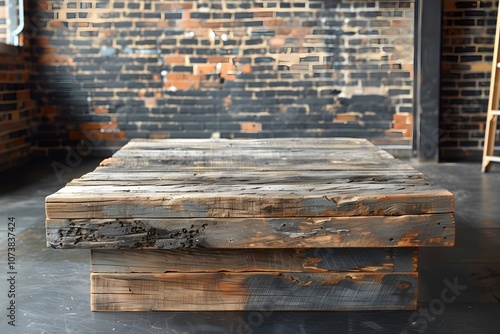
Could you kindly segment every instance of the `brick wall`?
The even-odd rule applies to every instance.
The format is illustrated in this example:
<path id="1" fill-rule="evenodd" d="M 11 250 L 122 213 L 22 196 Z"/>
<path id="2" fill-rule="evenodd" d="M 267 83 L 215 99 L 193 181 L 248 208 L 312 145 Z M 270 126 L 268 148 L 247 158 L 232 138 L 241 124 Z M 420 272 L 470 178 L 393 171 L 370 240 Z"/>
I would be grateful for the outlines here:
<path id="1" fill-rule="evenodd" d="M 35 106 L 35 102 L 31 99 L 28 80 L 31 68 L 29 58 L 21 49 L 0 44 L 0 171 L 7 169 L 20 164 L 27 159 L 30 151 L 31 141 L 30 132 L 31 120 Z"/>
<path id="2" fill-rule="evenodd" d="M 30 14 L 32 27 L 33 57 L 38 66 L 32 78 L 36 86 L 34 93 L 40 108 L 36 118 L 35 139 L 37 150 L 45 153 L 65 151 L 65 147 L 89 138 L 99 138 L 99 149 L 113 148 L 132 138 L 222 137 L 227 138 L 297 136 L 356 136 L 408 143 L 411 136 L 413 65 L 413 1 L 360 1 L 346 0 L 324 1 L 223 1 L 219 0 L 135 1 L 32 1 Z"/>
<path id="3" fill-rule="evenodd" d="M 7 39 L 7 14 L 8 12 L 6 6 L 6 0 L 0 0 L 0 42 L 1 42 L 5 43 Z"/>
<path id="4" fill-rule="evenodd" d="M 444 0 L 443 15 L 442 48 L 441 112 L 440 122 L 441 131 L 440 154 L 441 159 L 445 161 L 460 160 L 481 160 L 484 140 L 484 132 L 489 91 L 491 66 L 496 25 L 497 5 L 498 1 L 470 1 Z"/>

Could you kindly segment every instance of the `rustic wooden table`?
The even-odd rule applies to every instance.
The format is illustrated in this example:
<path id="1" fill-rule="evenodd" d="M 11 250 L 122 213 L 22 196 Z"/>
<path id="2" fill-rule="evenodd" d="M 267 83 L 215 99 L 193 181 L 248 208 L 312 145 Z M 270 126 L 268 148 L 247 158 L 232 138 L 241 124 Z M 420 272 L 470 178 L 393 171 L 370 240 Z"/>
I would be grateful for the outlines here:
<path id="1" fill-rule="evenodd" d="M 429 246 L 453 246 L 455 235 L 453 194 L 434 185 L 422 174 L 363 139 L 336 138 L 332 139 L 287 138 L 254 140 L 133 140 L 100 165 L 96 170 L 77 179 L 46 199 L 46 228 L 48 245 L 55 248 L 91 248 L 91 306 L 94 311 L 206 310 L 375 310 L 416 309 L 418 287 L 417 248 Z"/>

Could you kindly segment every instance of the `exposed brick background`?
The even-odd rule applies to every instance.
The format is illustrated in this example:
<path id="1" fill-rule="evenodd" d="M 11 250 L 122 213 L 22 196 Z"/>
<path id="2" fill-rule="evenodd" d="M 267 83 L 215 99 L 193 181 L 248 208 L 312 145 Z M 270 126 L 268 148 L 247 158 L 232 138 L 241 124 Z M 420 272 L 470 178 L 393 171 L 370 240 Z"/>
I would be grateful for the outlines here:
<path id="1" fill-rule="evenodd" d="M 28 57 L 20 49 L 0 44 L 0 56 L 1 60 L 0 65 L 0 171 L 4 170 L 24 162 L 28 157 L 30 150 L 31 143 L 30 130 L 30 123 L 36 103 L 30 98 L 30 87 L 28 81 L 30 73 L 31 67 Z"/>
<path id="2" fill-rule="evenodd" d="M 0 155 L 3 167 L 27 155 L 30 139 L 38 152 L 66 152 L 65 146 L 78 144 L 79 139 L 94 138 L 103 150 L 112 149 L 133 137 L 166 138 L 183 137 L 208 137 L 218 133 L 222 137 L 307 136 L 352 136 L 375 137 L 377 142 L 390 143 L 411 135 L 412 29 L 413 1 L 215 1 L 42 1 L 28 0 L 25 36 L 36 44 L 23 50 L 27 53 L 1 57 L 0 121 L 2 137 Z M 497 1 L 470 1 L 444 0 L 442 61 L 440 153 L 442 160 L 481 159 L 496 18 Z M 30 114 L 34 109 L 28 91 L 37 102 L 36 115 L 31 120 L 32 131 L 30 136 Z M 220 76 L 215 72 L 220 62 Z"/>
<path id="3" fill-rule="evenodd" d="M 226 138 L 298 136 L 354 136 L 409 143 L 411 128 L 404 117 L 412 113 L 414 1 L 360 1 L 346 0 L 324 1 L 224 1 L 218 0 L 178 1 L 37 1 L 31 0 L 29 7 L 33 60 L 37 65 L 31 79 L 36 85 L 33 95 L 40 107 L 34 122 L 34 144 L 37 150 L 46 154 L 60 151 L 89 137 L 99 138 L 99 149 L 115 148 L 131 138 L 222 137 Z"/>
<path id="4" fill-rule="evenodd" d="M 7 39 L 7 13 L 6 0 L 0 0 L 0 42 L 1 42 L 5 43 Z"/>
<path id="5" fill-rule="evenodd" d="M 441 129 L 440 156 L 443 161 L 464 160 L 480 160 L 482 156 L 482 149 L 484 141 L 484 132 L 489 91 L 491 66 L 494 42 L 498 1 L 470 1 L 444 0 L 443 15 L 442 46 L 441 114 L 440 125 Z"/>

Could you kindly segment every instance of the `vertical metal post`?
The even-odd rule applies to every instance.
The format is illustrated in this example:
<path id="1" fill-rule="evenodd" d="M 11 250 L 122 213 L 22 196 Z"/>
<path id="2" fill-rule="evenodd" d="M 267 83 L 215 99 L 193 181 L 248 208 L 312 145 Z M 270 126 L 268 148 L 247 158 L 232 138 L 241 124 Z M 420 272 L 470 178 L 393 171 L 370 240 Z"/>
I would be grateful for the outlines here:
<path id="1" fill-rule="evenodd" d="M 416 0 L 415 7 L 415 34 L 414 97 L 414 147 L 416 155 L 420 161 L 426 161 L 439 162 L 439 139 L 440 135 L 439 124 L 440 96 L 441 52 L 441 33 L 442 11 L 442 0 Z"/>

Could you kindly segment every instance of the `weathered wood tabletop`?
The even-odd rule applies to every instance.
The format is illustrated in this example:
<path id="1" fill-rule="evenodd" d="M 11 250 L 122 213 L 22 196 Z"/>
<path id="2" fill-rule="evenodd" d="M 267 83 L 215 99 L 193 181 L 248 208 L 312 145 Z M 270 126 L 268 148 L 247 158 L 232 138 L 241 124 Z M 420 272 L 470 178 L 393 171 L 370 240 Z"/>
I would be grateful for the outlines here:
<path id="1" fill-rule="evenodd" d="M 416 303 L 416 265 L 415 246 L 453 246 L 455 234 L 453 194 L 435 185 L 419 172 L 363 139 L 298 139 L 288 138 L 253 140 L 133 140 L 100 165 L 96 170 L 75 180 L 46 199 L 47 245 L 56 248 L 92 248 L 93 310 L 171 310 L 216 309 L 263 309 L 266 301 L 273 300 L 274 309 L 369 309 L 415 308 Z M 339 293 L 339 282 L 345 282 L 345 272 L 352 272 L 350 278 L 355 286 L 351 302 L 343 303 L 336 298 L 318 302 L 318 293 Z M 286 300 L 276 285 L 276 276 L 289 277 L 283 272 L 296 273 L 286 282 L 301 287 L 291 300 Z M 147 299 L 153 290 L 177 296 L 170 301 L 160 292 L 160 297 Z M 388 286 L 391 292 L 384 302 L 380 302 L 380 295 Z M 180 297 L 186 289 L 197 291 L 192 297 Z M 205 288 L 216 281 L 216 288 Z"/>

